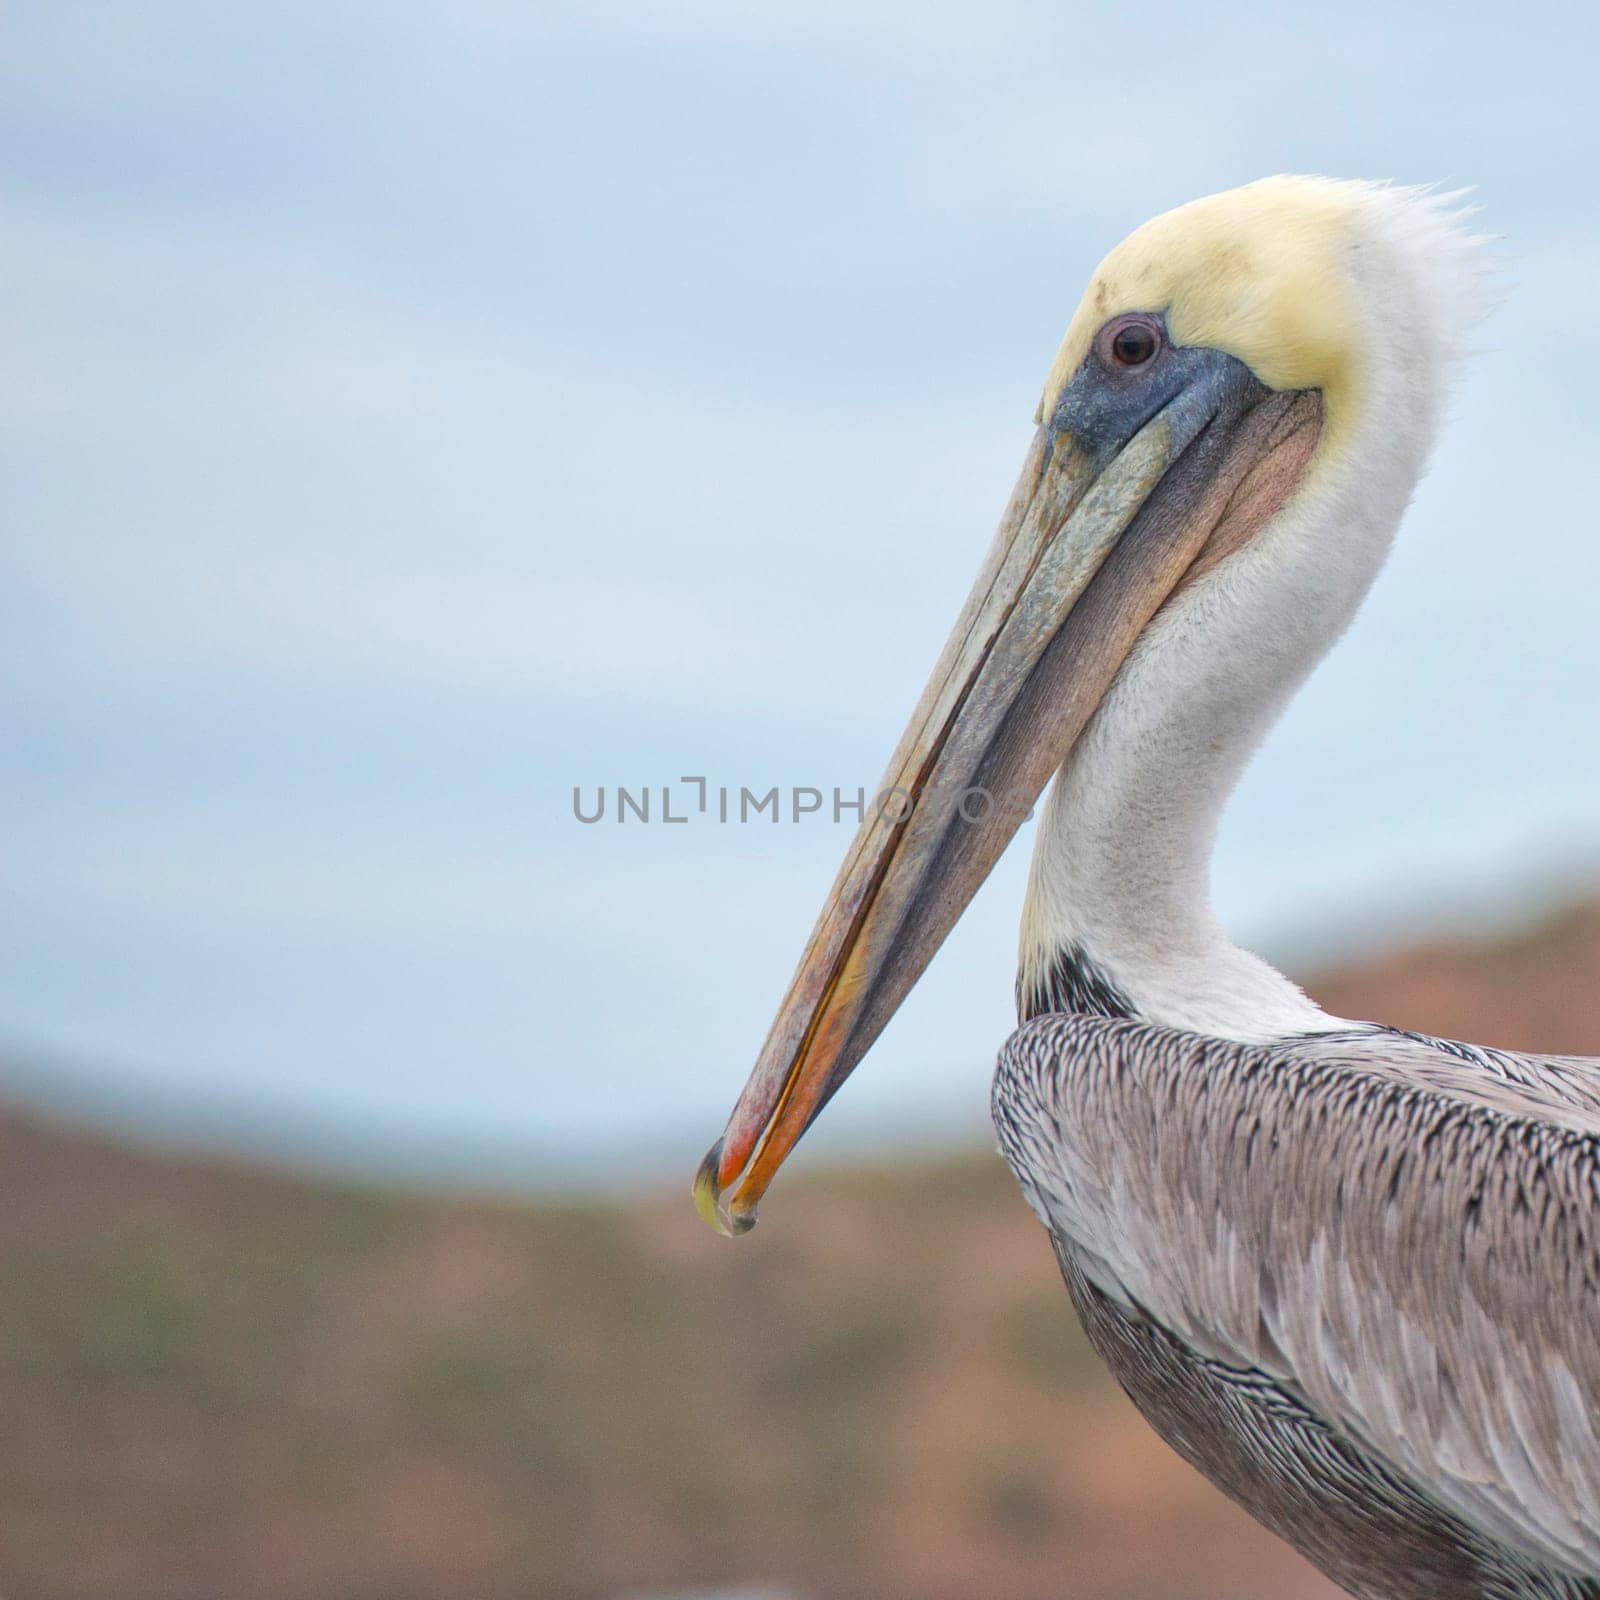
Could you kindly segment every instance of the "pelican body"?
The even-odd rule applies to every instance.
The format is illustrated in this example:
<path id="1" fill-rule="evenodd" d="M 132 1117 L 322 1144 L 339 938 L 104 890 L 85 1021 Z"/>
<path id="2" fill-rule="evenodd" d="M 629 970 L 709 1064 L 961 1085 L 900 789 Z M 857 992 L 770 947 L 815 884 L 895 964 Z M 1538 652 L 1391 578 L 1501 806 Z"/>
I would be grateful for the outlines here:
<path id="1" fill-rule="evenodd" d="M 1047 784 L 1022 919 L 1017 1031 L 1001 1049 L 991 1097 L 1000 1147 L 1052 1241 L 1070 1295 L 1092 1341 L 1144 1415 L 1180 1454 L 1359 1600 L 1600 1600 L 1600 1062 L 1494 1051 L 1330 1016 L 1268 965 L 1231 943 L 1210 911 L 1207 871 L 1218 815 L 1246 760 L 1301 680 L 1345 626 L 1380 567 L 1433 442 L 1447 378 L 1484 304 L 1478 246 L 1449 202 L 1412 189 L 1278 177 L 1179 207 L 1133 233 L 1095 272 L 1049 373 L 1030 450 L 991 552 L 883 781 L 908 802 L 865 818 L 743 1093 L 695 1183 L 701 1210 L 727 1232 L 743 1232 L 783 1158 L 873 1043 Z"/>

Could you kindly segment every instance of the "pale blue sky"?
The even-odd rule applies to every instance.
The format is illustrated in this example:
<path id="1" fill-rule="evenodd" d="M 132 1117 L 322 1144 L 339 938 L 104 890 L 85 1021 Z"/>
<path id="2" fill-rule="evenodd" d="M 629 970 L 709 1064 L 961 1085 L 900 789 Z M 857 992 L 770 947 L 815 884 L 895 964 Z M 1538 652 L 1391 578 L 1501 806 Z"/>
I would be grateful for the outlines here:
<path id="1" fill-rule="evenodd" d="M 1592 458 L 1599 348 L 1594 16 L 1585 8 L 964 5 L 419 3 L 34 8 L 9 20 L 0 78 L 5 235 L 0 302 L 5 537 L 0 547 L 0 1030 L 24 1080 L 104 1093 L 147 1122 L 324 1130 L 321 1146 L 381 1139 L 526 1152 L 532 1165 L 637 1145 L 694 1162 L 737 1092 L 848 835 L 849 825 L 578 827 L 572 784 L 873 782 L 969 583 L 1020 461 L 1040 380 L 1088 269 L 1131 225 L 1175 202 L 1279 169 L 1473 184 L 1508 253 L 1506 304 L 1483 331 L 1448 440 L 1374 600 L 1254 767 L 1223 834 L 1217 897 L 1235 930 L 1277 952 L 1325 948 L 1391 918 L 1423 926 L 1529 879 L 1571 886 L 1600 843 L 1600 639 Z M 1015 850 L 829 1119 L 845 1141 L 895 1107 L 978 1125 L 992 1052 L 1006 1031 L 1024 848 Z"/>

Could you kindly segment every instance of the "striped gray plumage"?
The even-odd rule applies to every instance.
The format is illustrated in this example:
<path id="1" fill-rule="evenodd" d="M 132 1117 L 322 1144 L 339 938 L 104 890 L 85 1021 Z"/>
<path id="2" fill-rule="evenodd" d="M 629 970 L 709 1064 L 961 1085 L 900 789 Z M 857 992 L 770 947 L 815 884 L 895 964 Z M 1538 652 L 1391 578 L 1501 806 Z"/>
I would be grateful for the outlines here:
<path id="1" fill-rule="evenodd" d="M 1369 1026 L 1250 1046 L 1115 1017 L 1047 1013 L 1023 1024 L 1002 1049 L 992 1093 L 1001 1147 L 1053 1241 L 1072 1297 L 1095 1345 L 1150 1422 L 1187 1459 L 1360 1600 L 1600 1600 L 1600 1063 L 1577 1058 L 1528 1057 Z"/>

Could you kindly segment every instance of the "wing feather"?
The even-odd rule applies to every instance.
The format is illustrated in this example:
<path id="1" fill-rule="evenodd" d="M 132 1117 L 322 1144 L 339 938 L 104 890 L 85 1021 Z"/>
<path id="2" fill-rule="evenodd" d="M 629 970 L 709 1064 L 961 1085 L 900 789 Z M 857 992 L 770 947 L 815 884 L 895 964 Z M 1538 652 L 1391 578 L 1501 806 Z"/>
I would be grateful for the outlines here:
<path id="1" fill-rule="evenodd" d="M 1003 1147 L 1041 1219 L 1069 1243 L 1098 1290 L 1154 1319 L 1204 1354 L 1241 1368 L 1259 1368 L 1451 1511 L 1524 1552 L 1600 1578 L 1600 1070 L 1578 1059 L 1517 1057 L 1377 1030 L 1250 1047 L 1119 1019 L 1047 1015 L 1024 1025 L 1001 1052 L 994 1109 Z"/>

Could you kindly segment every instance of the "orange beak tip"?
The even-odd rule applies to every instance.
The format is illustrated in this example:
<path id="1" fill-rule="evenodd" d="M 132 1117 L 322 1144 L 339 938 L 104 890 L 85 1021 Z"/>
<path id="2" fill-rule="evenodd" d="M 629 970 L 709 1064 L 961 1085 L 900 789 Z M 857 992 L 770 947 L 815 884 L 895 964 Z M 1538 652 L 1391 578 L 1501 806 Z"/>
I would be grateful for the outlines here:
<path id="1" fill-rule="evenodd" d="M 747 1209 L 737 1208 L 724 1204 L 719 1177 L 722 1156 L 723 1142 L 719 1140 L 711 1147 L 697 1172 L 693 1186 L 693 1194 L 696 1208 L 703 1221 L 715 1231 L 730 1238 L 746 1233 L 755 1226 L 756 1214 L 754 1207 Z"/>

